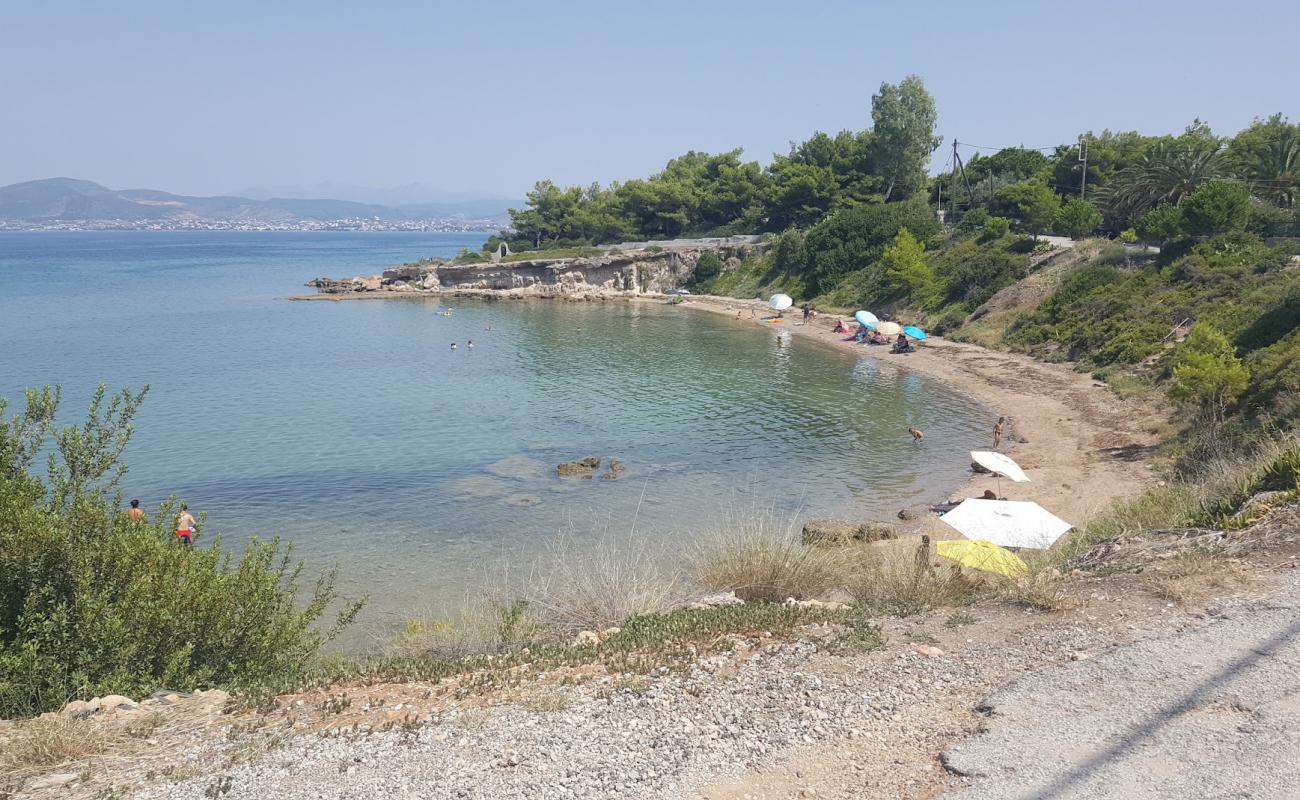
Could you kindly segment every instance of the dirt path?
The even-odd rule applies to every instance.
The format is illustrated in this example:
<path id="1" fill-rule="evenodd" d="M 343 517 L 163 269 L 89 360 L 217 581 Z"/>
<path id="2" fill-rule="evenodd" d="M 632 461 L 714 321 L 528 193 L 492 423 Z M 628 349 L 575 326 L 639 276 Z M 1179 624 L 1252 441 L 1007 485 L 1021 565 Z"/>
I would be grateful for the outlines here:
<path id="1" fill-rule="evenodd" d="M 821 315 L 805 326 L 795 313 L 776 326 L 761 319 L 771 313 L 763 302 L 697 296 L 682 307 L 729 316 L 739 323 L 786 331 L 839 350 L 873 358 L 934 377 L 989 407 L 990 449 L 992 445 L 992 427 L 999 414 L 1012 420 L 1002 450 L 1012 438 L 1010 453 L 1032 478 L 1029 484 L 1000 483 L 1003 496 L 1035 501 L 1079 527 L 1118 499 L 1133 496 L 1154 483 L 1150 462 L 1163 420 L 1156 409 L 1134 409 L 1103 384 L 1064 365 L 1045 364 L 1029 357 L 931 337 L 914 354 L 894 355 L 884 346 L 867 347 L 843 340 L 848 337 L 832 332 L 836 317 Z M 975 475 L 959 494 L 969 497 L 1000 486 L 994 478 Z M 943 443 L 926 439 L 926 446 L 943 447 Z"/>

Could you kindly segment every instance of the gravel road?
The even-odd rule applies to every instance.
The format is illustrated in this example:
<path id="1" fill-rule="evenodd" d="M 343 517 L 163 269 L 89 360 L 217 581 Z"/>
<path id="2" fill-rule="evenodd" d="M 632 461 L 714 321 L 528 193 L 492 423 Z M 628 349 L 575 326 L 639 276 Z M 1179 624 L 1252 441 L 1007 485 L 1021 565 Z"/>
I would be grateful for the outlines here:
<path id="1" fill-rule="evenodd" d="M 386 798 L 529 798 L 639 798 L 912 797 L 950 781 L 933 757 L 946 741 L 971 731 L 969 708 L 1006 677 L 1043 661 L 1103 646 L 1097 637 L 1083 627 L 1048 625 L 1034 633 L 1031 646 L 997 647 L 969 645 L 966 653 L 943 653 L 900 642 L 886 650 L 857 655 L 828 653 L 816 640 L 781 643 L 759 640 L 732 653 L 706 658 L 691 671 L 554 688 L 551 693 L 471 711 L 434 711 L 417 732 L 392 731 L 354 737 L 301 737 L 250 764 L 207 773 L 190 781 L 144 791 L 141 796 L 155 800 L 220 797 L 224 800 Z M 833 761 L 819 760 L 828 746 L 837 754 Z"/>
<path id="2" fill-rule="evenodd" d="M 1127 798 L 1266 799 L 1300 798 L 1300 575 L 1292 573 L 1268 602 L 1210 608 L 1213 623 L 1115 648 L 1095 657 L 1027 674 L 993 693 L 982 709 L 992 716 L 986 732 L 945 752 L 943 760 L 948 769 L 977 778 L 972 787 L 944 796 L 952 800 L 1027 800 L 1031 798 Z"/>

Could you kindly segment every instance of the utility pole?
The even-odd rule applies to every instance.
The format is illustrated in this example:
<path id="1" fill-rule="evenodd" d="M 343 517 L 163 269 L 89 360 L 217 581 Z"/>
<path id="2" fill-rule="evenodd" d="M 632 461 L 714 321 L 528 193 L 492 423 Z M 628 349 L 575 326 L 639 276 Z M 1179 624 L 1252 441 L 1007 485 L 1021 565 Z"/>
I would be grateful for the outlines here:
<path id="1" fill-rule="evenodd" d="M 1078 159 L 1082 164 L 1082 169 L 1080 195 L 1080 199 L 1085 199 L 1086 189 L 1087 165 L 1088 156 L 1087 153 L 1087 141 L 1085 136 L 1081 135 L 1079 139 L 1080 154 Z"/>
<path id="2" fill-rule="evenodd" d="M 968 197 L 967 204 L 973 206 L 974 198 L 965 169 L 958 150 L 958 142 L 954 137 L 953 144 L 953 154 L 954 162 L 957 166 L 960 172 Z M 955 212 L 955 190 L 953 193 L 954 214 Z"/>

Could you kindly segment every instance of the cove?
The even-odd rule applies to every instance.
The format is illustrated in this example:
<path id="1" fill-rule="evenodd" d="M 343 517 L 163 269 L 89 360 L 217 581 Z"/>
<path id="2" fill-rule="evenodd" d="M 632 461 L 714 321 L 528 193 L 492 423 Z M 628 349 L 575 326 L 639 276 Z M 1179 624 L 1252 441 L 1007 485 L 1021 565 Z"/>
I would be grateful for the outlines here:
<path id="1" fill-rule="evenodd" d="M 79 421 L 93 386 L 152 386 L 125 457 L 131 467 L 122 489 L 149 508 L 173 493 L 207 516 L 207 531 L 237 545 L 252 535 L 290 538 L 312 565 L 339 564 L 344 591 L 372 595 L 361 628 L 456 604 L 501 563 L 524 572 L 560 531 L 576 539 L 629 532 L 678 554 L 731 507 L 773 507 L 792 520 L 814 515 L 890 518 L 898 508 L 943 498 L 965 474 L 968 449 L 984 444 L 990 420 L 980 406 L 933 380 L 880 361 L 838 353 L 798 338 L 782 346 L 774 333 L 722 317 L 659 304 L 455 301 L 452 316 L 440 316 L 435 301 L 288 303 L 306 280 L 322 275 L 374 273 L 386 265 L 477 245 L 481 234 L 116 233 L 0 235 L 0 395 L 17 403 L 24 385 L 63 384 L 63 422 Z M 555 464 L 587 456 L 619 459 L 628 469 L 618 480 L 558 479 Z M 906 434 L 909 425 L 927 431 L 922 445 Z"/>

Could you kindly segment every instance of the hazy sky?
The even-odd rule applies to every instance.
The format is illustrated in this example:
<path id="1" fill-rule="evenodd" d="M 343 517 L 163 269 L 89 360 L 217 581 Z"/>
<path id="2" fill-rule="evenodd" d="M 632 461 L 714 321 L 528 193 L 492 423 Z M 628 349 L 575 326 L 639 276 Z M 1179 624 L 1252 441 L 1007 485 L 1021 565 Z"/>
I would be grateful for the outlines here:
<path id="1" fill-rule="evenodd" d="M 581 184 L 645 175 L 687 149 L 717 151 L 739 146 L 759 161 L 814 131 L 868 128 L 870 97 L 880 83 L 919 73 L 937 99 L 942 136 L 976 144 L 1044 146 L 1073 140 L 1082 129 L 1178 131 L 1198 115 L 1226 133 L 1274 111 L 1300 118 L 1300 0 L 1141 2 L 764 2 L 414 2 L 142 2 L 11 2 L 0 15 L 0 184 L 51 176 L 85 177 L 117 188 L 145 187 L 197 194 L 229 192 L 253 185 L 343 183 L 380 187 L 419 182 L 442 188 L 519 196 L 539 177 Z"/>

